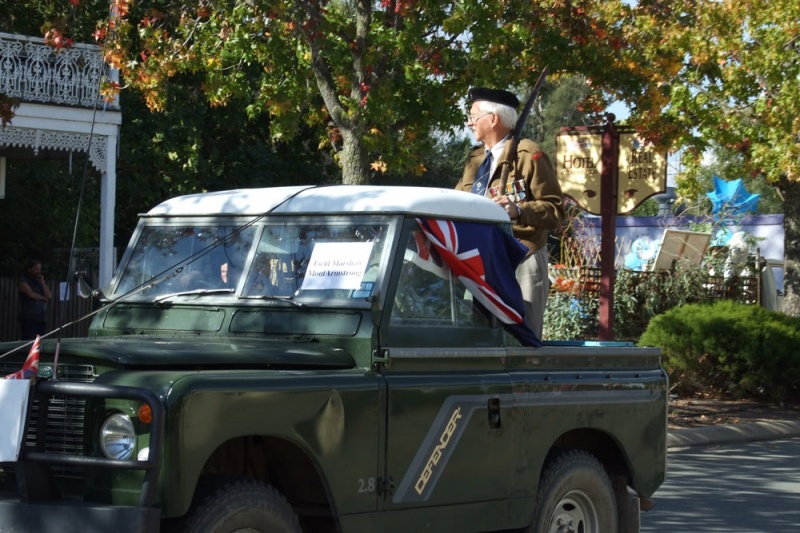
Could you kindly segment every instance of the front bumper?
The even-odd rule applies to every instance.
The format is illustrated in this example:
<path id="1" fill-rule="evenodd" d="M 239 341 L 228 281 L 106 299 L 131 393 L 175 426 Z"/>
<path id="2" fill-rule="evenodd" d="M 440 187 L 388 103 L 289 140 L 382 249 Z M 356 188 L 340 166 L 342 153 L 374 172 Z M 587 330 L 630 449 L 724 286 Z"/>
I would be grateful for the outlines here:
<path id="1" fill-rule="evenodd" d="M 165 412 L 163 405 L 153 392 L 139 388 L 80 383 L 39 381 L 36 385 L 28 408 L 29 418 L 34 398 L 40 403 L 36 432 L 36 446 L 23 448 L 16 466 L 17 496 L 6 493 L 0 495 L 0 533 L 155 533 L 159 531 L 160 509 L 154 506 L 161 460 Z M 45 435 L 50 397 L 55 395 L 64 396 L 129 399 L 142 401 L 150 405 L 153 415 L 150 429 L 149 456 L 145 461 L 125 461 L 96 457 L 69 455 L 46 452 L 40 435 Z M 63 499 L 55 483 L 50 468 L 55 465 L 100 468 L 145 470 L 138 506 L 110 505 Z"/>

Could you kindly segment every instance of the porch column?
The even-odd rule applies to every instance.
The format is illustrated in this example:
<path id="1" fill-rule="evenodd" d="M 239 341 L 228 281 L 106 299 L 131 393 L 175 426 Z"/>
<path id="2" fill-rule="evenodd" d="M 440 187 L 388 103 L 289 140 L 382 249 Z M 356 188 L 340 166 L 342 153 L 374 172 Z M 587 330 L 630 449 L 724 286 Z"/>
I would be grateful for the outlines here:
<path id="1" fill-rule="evenodd" d="M 99 251 L 99 287 L 105 287 L 110 283 L 116 266 L 116 257 L 114 251 L 114 220 L 116 201 L 116 169 L 117 135 L 109 135 L 102 140 L 106 143 L 106 167 L 101 176 L 101 195 L 100 199 L 101 205 Z"/>

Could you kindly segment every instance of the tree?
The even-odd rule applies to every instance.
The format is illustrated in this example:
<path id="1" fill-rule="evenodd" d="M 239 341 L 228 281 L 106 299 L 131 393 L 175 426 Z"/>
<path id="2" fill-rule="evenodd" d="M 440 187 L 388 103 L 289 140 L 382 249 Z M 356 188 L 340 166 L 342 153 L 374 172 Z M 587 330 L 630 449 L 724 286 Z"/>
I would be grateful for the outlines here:
<path id="1" fill-rule="evenodd" d="M 332 150 L 343 171 L 343 182 L 357 184 L 371 182 L 370 172 L 392 171 L 422 173 L 425 169 L 420 155 L 436 143 L 433 133 L 463 126 L 461 101 L 470 85 L 521 86 L 532 83 L 545 63 L 555 72 L 581 72 L 600 81 L 593 88 L 591 107 L 602 110 L 602 88 L 608 80 L 630 79 L 631 62 L 624 60 L 624 38 L 619 20 L 629 19 L 630 8 L 622 2 L 583 1 L 575 5 L 568 1 L 470 0 L 456 3 L 437 0 L 320 0 L 236 1 L 223 4 L 197 0 L 177 4 L 154 0 L 132 6 L 125 0 L 114 0 L 118 19 L 113 19 L 107 48 L 110 60 L 122 70 L 125 83 L 142 90 L 152 110 L 163 110 L 169 79 L 182 71 L 203 75 L 202 88 L 212 105 L 224 105 L 235 99 L 247 100 L 250 116 L 269 115 L 272 139 L 292 139 L 302 122 L 316 128 L 321 148 Z"/>
<path id="2" fill-rule="evenodd" d="M 124 85 L 141 91 L 151 109 L 163 112 L 175 76 L 186 74 L 200 77 L 200 87 L 213 107 L 243 101 L 251 119 L 268 116 L 272 140 L 292 140 L 303 124 L 315 130 L 320 150 L 330 150 L 343 169 L 344 183 L 366 183 L 386 171 L 421 175 L 426 169 L 422 156 L 436 148 L 438 133 L 463 127 L 463 98 L 471 84 L 524 88 L 535 80 L 544 64 L 549 65 L 552 79 L 577 71 L 587 78 L 590 91 L 583 104 L 586 112 L 601 113 L 608 84 L 636 85 L 648 80 L 627 57 L 625 22 L 631 19 L 631 7 L 622 1 L 514 0 L 469 0 L 457 3 L 434 0 L 275 0 L 234 0 L 225 4 L 194 0 L 184 3 L 149 0 L 134 4 L 129 0 L 112 0 L 111 18 L 93 34 L 104 45 L 109 61 L 122 70 Z M 52 33 L 54 46 L 64 46 L 85 33 L 87 19 L 96 20 L 84 0 L 57 2 L 24 0 L 0 15 L 21 24 L 23 11 L 35 11 Z"/>
<path id="3" fill-rule="evenodd" d="M 779 189 L 784 201 L 785 257 L 785 288 L 784 311 L 792 315 L 800 315 L 800 249 L 795 244 L 800 237 L 800 103 L 800 4 L 791 0 L 701 0 L 680 0 L 673 2 L 642 0 L 635 9 L 635 24 L 629 28 L 628 39 L 638 43 L 639 63 L 648 65 L 653 83 L 637 94 L 636 86 L 625 87 L 617 94 L 633 105 L 632 121 L 662 142 L 685 147 L 684 174 L 679 179 L 679 192 L 690 198 L 702 195 L 697 179 L 704 150 L 715 144 L 742 154 L 744 177 L 760 177 Z"/>
<path id="4" fill-rule="evenodd" d="M 593 93 L 586 77 L 579 74 L 562 76 L 556 81 L 550 81 L 544 84 L 540 97 L 532 109 L 524 130 L 524 135 L 537 142 L 553 161 L 555 161 L 555 139 L 562 127 L 589 126 L 589 117 L 583 110 L 583 102 Z"/>
<path id="5" fill-rule="evenodd" d="M 239 188 L 305 184 L 324 184 L 339 181 L 338 171 L 327 156 L 315 149 L 314 138 L 304 126 L 295 138 L 294 149 L 287 143 L 274 143 L 269 140 L 269 120 L 248 120 L 244 102 L 234 101 L 224 107 L 210 107 L 198 89 L 199 83 L 196 76 L 182 75 L 175 79 L 166 98 L 165 111 L 154 114 L 149 112 L 141 94 L 135 88 L 121 93 L 121 105 L 125 118 L 121 127 L 121 143 L 117 167 L 118 172 L 117 195 L 126 201 L 116 203 L 116 232 L 120 236 L 119 249 L 124 248 L 137 220 L 137 215 L 167 198 L 181 194 Z"/>

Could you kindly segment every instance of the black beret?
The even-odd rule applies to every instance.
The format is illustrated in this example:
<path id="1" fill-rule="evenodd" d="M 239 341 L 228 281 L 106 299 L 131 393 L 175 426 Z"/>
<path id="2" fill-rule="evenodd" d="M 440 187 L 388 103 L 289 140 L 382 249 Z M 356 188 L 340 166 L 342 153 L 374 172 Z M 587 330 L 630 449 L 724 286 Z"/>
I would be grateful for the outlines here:
<path id="1" fill-rule="evenodd" d="M 469 90 L 469 98 L 472 102 L 479 101 L 487 101 L 509 106 L 515 109 L 519 107 L 519 100 L 514 94 L 508 91 L 504 90 L 484 88 L 473 88 Z"/>

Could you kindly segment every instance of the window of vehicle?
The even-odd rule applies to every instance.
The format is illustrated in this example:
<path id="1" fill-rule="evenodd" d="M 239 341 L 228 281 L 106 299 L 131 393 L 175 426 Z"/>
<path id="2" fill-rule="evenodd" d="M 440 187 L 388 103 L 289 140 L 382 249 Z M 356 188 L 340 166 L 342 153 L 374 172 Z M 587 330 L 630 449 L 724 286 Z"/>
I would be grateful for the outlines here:
<path id="1" fill-rule="evenodd" d="M 290 297 L 305 301 L 338 300 L 368 300 L 376 289 L 389 227 L 386 223 L 356 223 L 349 221 L 330 221 L 323 224 L 295 223 L 265 225 L 255 249 L 254 257 L 244 286 L 243 297 L 249 298 L 268 297 Z"/>
<path id="2" fill-rule="evenodd" d="M 242 273 L 256 232 L 252 226 L 190 224 L 192 225 L 147 225 L 143 227 L 126 261 L 112 296 L 118 298 L 130 293 L 132 299 L 144 298 L 150 300 L 168 294 L 209 289 L 219 290 L 219 294 L 232 296 Z"/>
<path id="3" fill-rule="evenodd" d="M 428 241 L 421 230 L 412 230 L 406 242 L 405 253 L 389 324 L 398 326 L 411 325 L 422 327 L 461 327 L 490 326 L 489 314 L 482 305 L 474 301 L 471 294 L 451 271 Z"/>
<path id="4" fill-rule="evenodd" d="M 157 300 L 180 299 L 186 303 L 205 301 L 205 297 L 253 300 L 284 299 L 313 304 L 336 301 L 359 302 L 366 304 L 376 291 L 384 261 L 384 248 L 391 225 L 385 218 L 370 217 L 351 218 L 331 218 L 312 222 L 305 218 L 289 219 L 285 217 L 263 220 L 256 224 L 220 225 L 213 222 L 177 225 L 170 221 L 150 221 L 142 227 L 132 248 L 126 256 L 112 298 L 127 296 L 131 299 Z"/>

